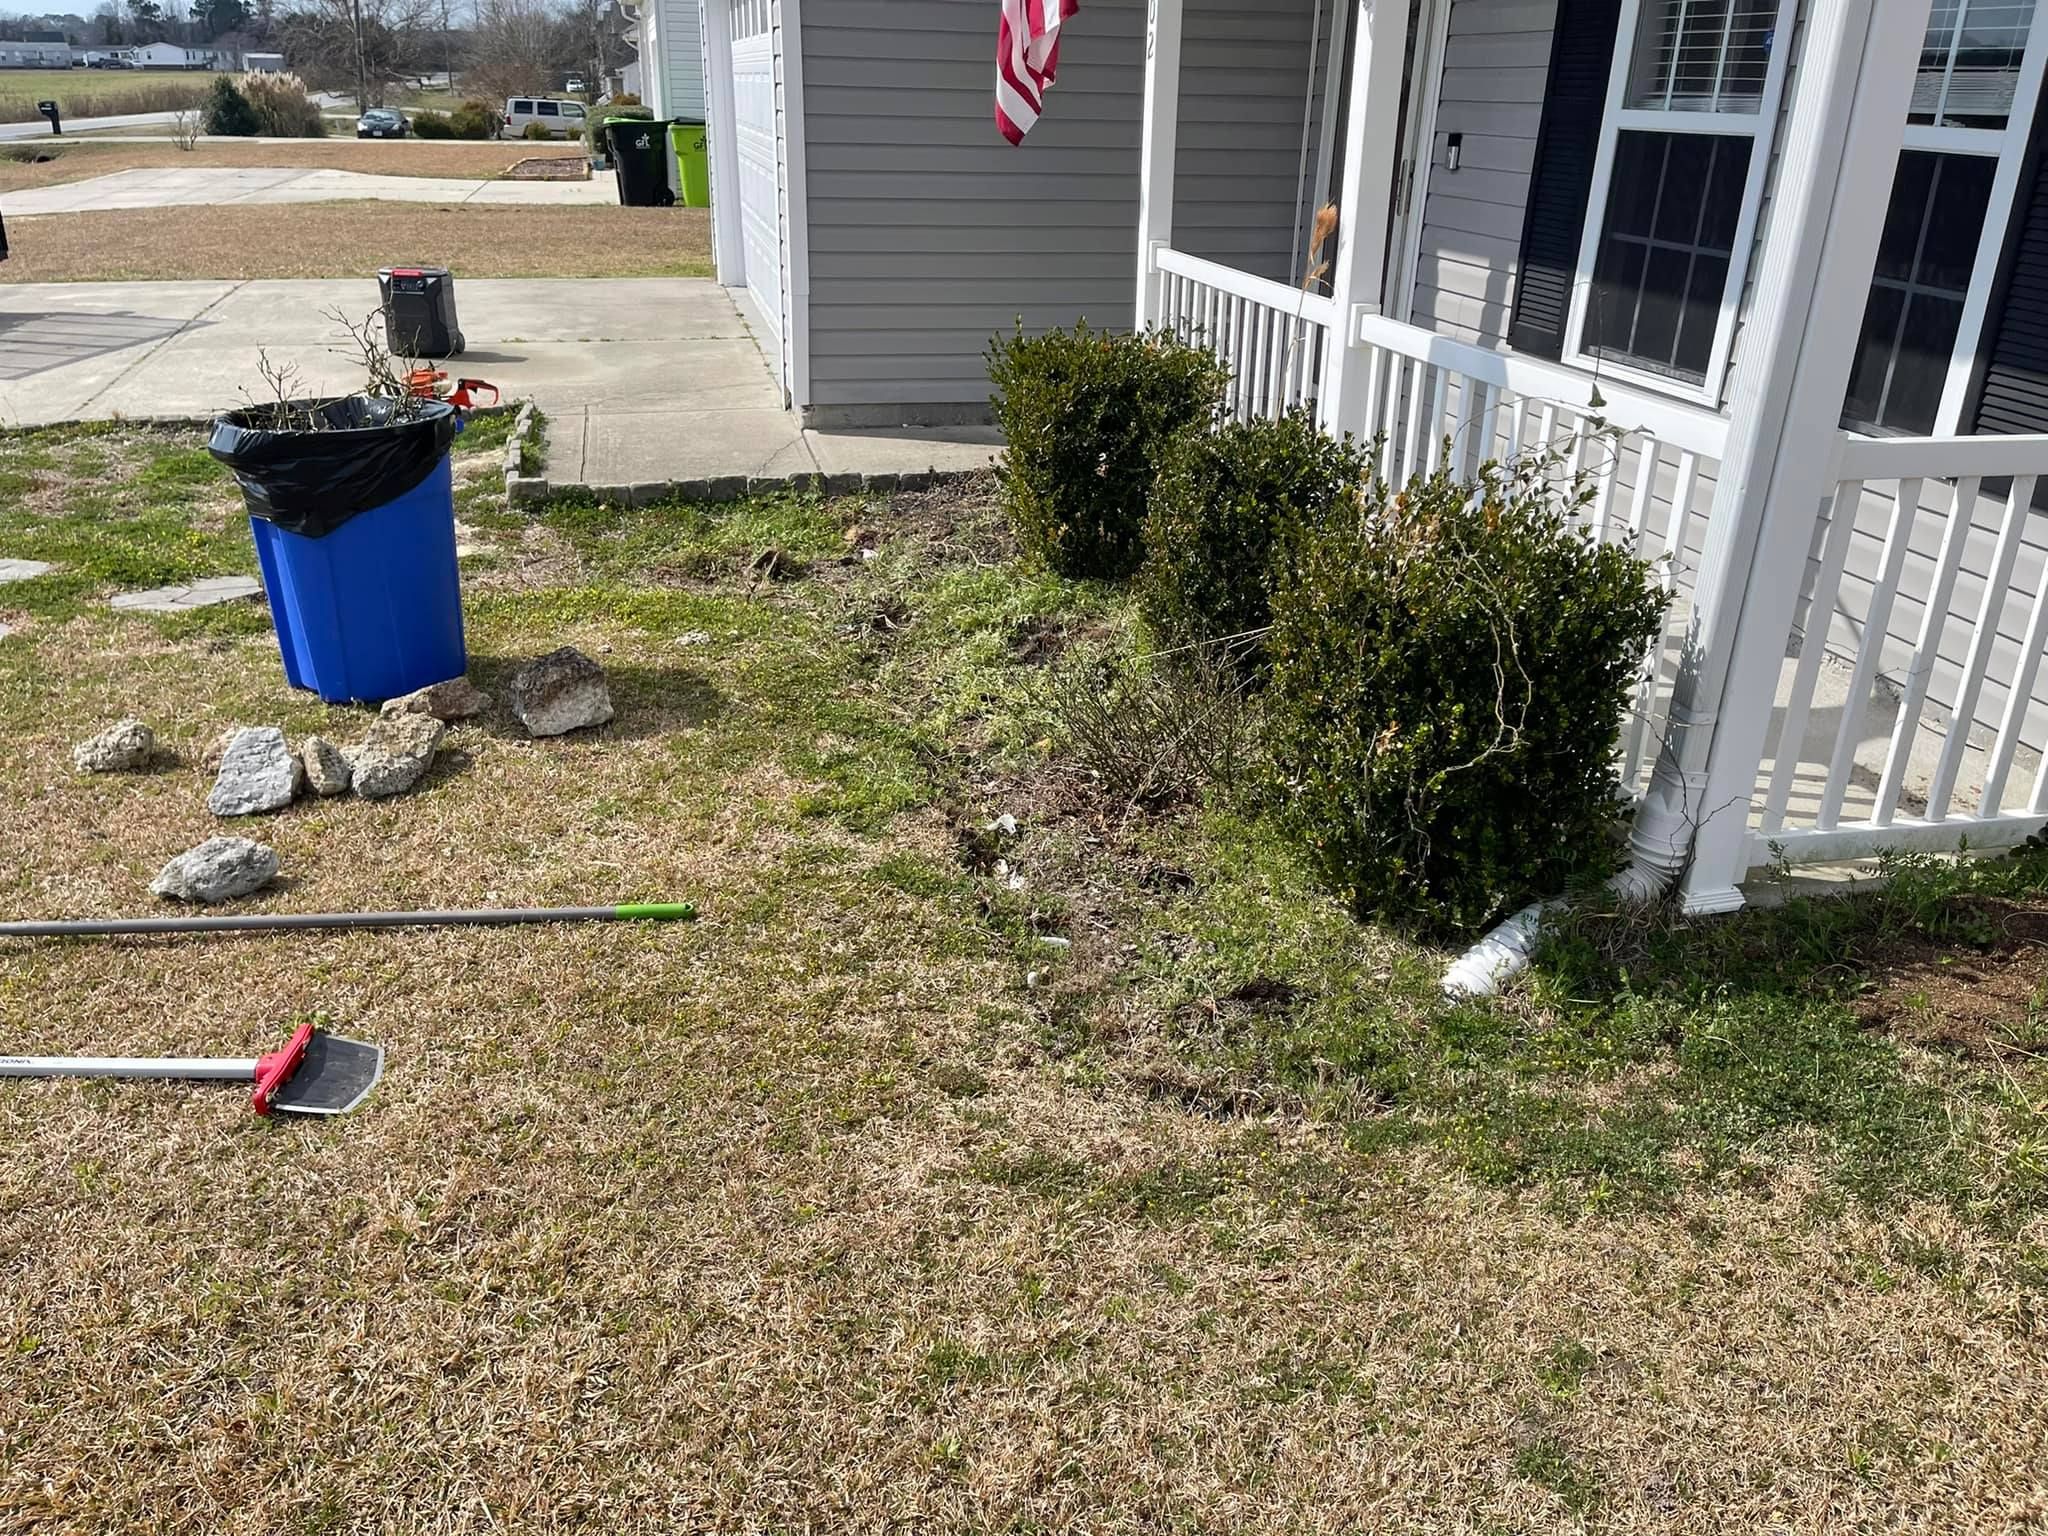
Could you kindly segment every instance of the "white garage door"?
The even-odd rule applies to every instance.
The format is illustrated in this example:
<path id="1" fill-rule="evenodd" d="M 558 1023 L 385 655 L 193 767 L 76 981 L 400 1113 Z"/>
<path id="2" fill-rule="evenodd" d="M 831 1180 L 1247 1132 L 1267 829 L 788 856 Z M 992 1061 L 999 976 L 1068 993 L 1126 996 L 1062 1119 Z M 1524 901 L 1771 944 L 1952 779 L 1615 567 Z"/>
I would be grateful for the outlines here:
<path id="1" fill-rule="evenodd" d="M 779 145 L 781 131 L 775 55 L 779 0 L 721 0 L 730 6 L 740 213 L 746 283 L 759 319 L 773 334 L 762 339 L 771 355 L 781 359 L 784 321 L 782 258 L 784 246 Z"/>

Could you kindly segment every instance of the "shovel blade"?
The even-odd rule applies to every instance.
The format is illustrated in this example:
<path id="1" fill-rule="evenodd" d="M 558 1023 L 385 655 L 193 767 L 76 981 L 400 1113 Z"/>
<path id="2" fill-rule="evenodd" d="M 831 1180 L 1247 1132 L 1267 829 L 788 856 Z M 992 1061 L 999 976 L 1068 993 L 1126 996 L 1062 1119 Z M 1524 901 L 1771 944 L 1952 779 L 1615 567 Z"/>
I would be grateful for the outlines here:
<path id="1" fill-rule="evenodd" d="M 273 1113 L 336 1115 L 348 1113 L 360 1105 L 381 1077 L 384 1053 L 381 1046 L 316 1031 L 308 1044 L 303 1059 L 287 1081 L 272 1094 L 269 1107 Z"/>

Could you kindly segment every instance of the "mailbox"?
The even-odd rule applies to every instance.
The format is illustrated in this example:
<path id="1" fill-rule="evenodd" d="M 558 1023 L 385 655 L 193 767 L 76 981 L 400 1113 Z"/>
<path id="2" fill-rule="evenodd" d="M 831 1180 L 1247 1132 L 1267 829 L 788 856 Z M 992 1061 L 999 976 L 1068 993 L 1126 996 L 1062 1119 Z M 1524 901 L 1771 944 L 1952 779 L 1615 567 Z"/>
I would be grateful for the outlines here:
<path id="1" fill-rule="evenodd" d="M 53 133 L 61 135 L 61 117 L 59 105 L 55 100 L 40 100 L 36 105 L 38 112 L 49 120 Z"/>

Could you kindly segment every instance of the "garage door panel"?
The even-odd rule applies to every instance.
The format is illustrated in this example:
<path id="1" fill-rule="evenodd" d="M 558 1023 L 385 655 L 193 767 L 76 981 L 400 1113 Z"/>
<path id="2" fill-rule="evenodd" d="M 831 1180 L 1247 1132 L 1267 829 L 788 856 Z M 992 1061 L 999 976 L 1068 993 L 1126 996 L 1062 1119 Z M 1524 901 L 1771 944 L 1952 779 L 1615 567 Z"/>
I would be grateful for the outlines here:
<path id="1" fill-rule="evenodd" d="M 780 350 L 782 318 L 782 248 L 774 39 L 769 6 L 761 0 L 731 0 L 734 38 L 732 46 L 736 157 L 738 164 L 740 222 L 746 283 L 762 321 L 775 328 L 774 342 Z"/>

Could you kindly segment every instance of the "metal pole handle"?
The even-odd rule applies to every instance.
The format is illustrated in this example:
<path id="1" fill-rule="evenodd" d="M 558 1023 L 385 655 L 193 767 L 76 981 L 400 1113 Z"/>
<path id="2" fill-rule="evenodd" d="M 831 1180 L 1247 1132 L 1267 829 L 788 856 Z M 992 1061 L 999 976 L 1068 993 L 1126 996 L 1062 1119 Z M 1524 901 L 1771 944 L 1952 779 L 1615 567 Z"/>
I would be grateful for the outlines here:
<path id="1" fill-rule="evenodd" d="M 0 1078 L 63 1077 L 188 1080 L 247 1081 L 255 1077 L 259 1061 L 253 1058 L 145 1058 L 33 1056 L 0 1056 Z"/>

